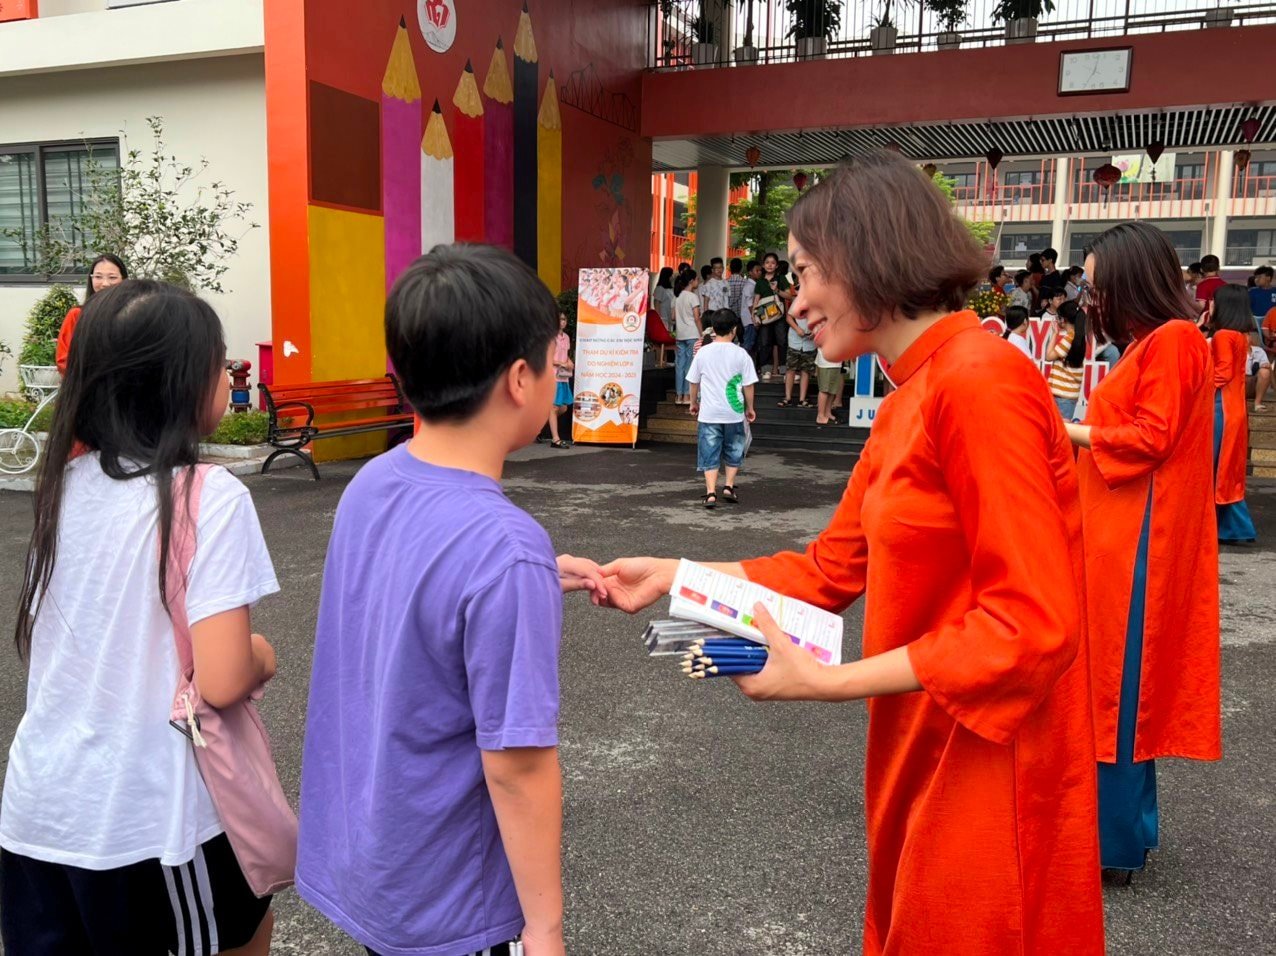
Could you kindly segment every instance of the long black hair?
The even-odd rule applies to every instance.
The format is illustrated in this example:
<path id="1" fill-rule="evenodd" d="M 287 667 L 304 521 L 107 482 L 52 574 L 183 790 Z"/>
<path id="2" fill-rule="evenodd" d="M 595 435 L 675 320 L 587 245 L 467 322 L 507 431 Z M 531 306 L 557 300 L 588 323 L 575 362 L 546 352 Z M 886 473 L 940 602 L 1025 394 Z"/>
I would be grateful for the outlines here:
<path id="1" fill-rule="evenodd" d="M 664 288 L 672 288 L 672 281 L 674 273 L 674 268 L 666 266 L 661 269 L 656 284 L 657 287 Z"/>
<path id="2" fill-rule="evenodd" d="M 1228 329 L 1240 332 L 1247 335 L 1256 331 L 1255 319 L 1251 311 L 1251 302 L 1246 288 L 1234 283 L 1230 283 L 1218 288 L 1214 295 L 1214 306 L 1212 321 L 1215 330 Z"/>
<path id="3" fill-rule="evenodd" d="M 66 469 L 77 441 L 99 454 L 101 470 L 114 480 L 149 479 L 156 487 L 160 536 L 158 591 L 167 610 L 167 570 L 174 511 L 174 472 L 196 466 L 205 419 L 226 357 L 222 326 L 210 304 L 166 283 L 130 279 L 91 298 L 76 329 L 35 491 L 35 521 L 19 604 L 15 641 L 21 656 L 29 655 L 34 621 L 55 568 L 60 514 L 64 495 Z"/>
<path id="4" fill-rule="evenodd" d="M 1061 319 L 1075 327 L 1075 333 L 1069 350 L 1063 361 L 1068 368 L 1080 368 L 1084 365 L 1087 349 L 1087 343 L 1086 312 L 1074 301 L 1067 301 L 1060 306 L 1058 314 Z"/>
<path id="5" fill-rule="evenodd" d="M 123 261 L 115 255 L 109 254 L 102 254 L 95 258 L 89 268 L 84 303 L 86 304 L 95 293 L 92 276 L 98 265 L 106 262 L 115 266 L 119 271 L 122 279 L 128 279 L 128 271 Z"/>

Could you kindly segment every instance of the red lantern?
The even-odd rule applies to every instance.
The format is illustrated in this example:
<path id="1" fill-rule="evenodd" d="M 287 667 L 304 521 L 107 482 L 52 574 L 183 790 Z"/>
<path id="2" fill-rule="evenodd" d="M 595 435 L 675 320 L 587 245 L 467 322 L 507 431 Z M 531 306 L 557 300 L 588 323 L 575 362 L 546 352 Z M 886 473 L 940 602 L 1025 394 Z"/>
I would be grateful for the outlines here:
<path id="1" fill-rule="evenodd" d="M 761 155 L 760 149 L 755 146 L 750 146 L 745 153 L 745 157 L 750 167 L 755 167 L 760 159 Z"/>
<path id="2" fill-rule="evenodd" d="M 1146 148 L 1146 152 L 1151 164 L 1151 181 L 1156 183 L 1156 164 L 1164 151 L 1164 144 L 1159 141 L 1152 141 Z"/>
<path id="3" fill-rule="evenodd" d="M 1252 143 L 1260 130 L 1260 122 L 1256 117 L 1252 117 L 1241 123 L 1241 131 L 1243 139 L 1247 143 Z"/>
<path id="4" fill-rule="evenodd" d="M 933 179 L 937 172 L 937 166 L 933 163 L 926 163 L 922 168 L 922 170 L 927 177 Z"/>
<path id="5" fill-rule="evenodd" d="M 794 184 L 799 192 L 803 190 L 808 181 L 808 177 L 806 173 L 799 170 L 793 177 Z"/>
<path id="6" fill-rule="evenodd" d="M 1003 152 L 994 147 L 988 150 L 985 157 L 991 168 L 995 171 L 997 167 L 1003 158 Z"/>
<path id="7" fill-rule="evenodd" d="M 988 182 L 988 192 L 990 199 L 995 199 L 997 188 L 997 177 L 996 170 L 1003 157 L 1003 152 L 994 146 L 986 152 L 985 158 L 990 168 L 990 173 L 987 178 Z"/>
<path id="8" fill-rule="evenodd" d="M 1092 175 L 1093 181 L 1103 189 L 1103 206 L 1107 204 L 1111 187 L 1120 181 L 1122 174 L 1120 169 L 1111 163 L 1105 163 L 1094 170 Z"/>
<path id="9" fill-rule="evenodd" d="M 1242 171 L 1245 171 L 1251 160 L 1251 153 L 1247 148 L 1236 151 L 1234 159 L 1236 168 Z"/>

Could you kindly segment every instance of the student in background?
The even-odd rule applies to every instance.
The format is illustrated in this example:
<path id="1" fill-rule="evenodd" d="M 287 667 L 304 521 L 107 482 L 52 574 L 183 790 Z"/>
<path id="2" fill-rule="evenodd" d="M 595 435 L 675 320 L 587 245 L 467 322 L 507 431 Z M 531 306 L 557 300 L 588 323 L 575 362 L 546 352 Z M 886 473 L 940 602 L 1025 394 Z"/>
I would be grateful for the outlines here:
<path id="1" fill-rule="evenodd" d="M 195 953 L 207 939 L 216 939 L 222 953 L 261 956 L 268 952 L 273 923 L 269 898 L 256 898 L 245 880 L 196 763 L 191 739 L 170 725 L 180 668 L 170 597 L 178 586 L 168 565 L 174 538 L 194 521 L 197 549 L 185 581 L 184 603 L 193 651 L 194 686 L 207 704 L 224 709 L 255 693 L 276 674 L 272 645 L 251 630 L 250 607 L 279 588 L 248 489 L 222 467 L 207 469 L 197 499 L 180 492 L 200 462 L 199 444 L 226 412 L 229 385 L 222 325 L 208 303 L 163 283 L 133 280 L 90 297 L 60 393 L 35 494 L 35 527 L 18 605 L 16 645 L 30 663 L 27 708 L 10 749 L 0 819 L 0 932 L 8 954 L 120 954 Z M 73 454 L 79 441 L 91 450 Z"/>
<path id="2" fill-rule="evenodd" d="M 104 254 L 97 257 L 90 267 L 83 304 L 69 310 L 60 329 L 56 345 L 55 362 L 60 372 L 65 376 L 71 342 L 83 308 L 96 293 L 117 285 L 128 277 L 128 272 L 123 261 L 114 255 Z"/>
<path id="3" fill-rule="evenodd" d="M 714 257 L 709 266 L 709 275 L 702 283 L 700 290 L 702 301 L 702 314 L 730 307 L 729 296 L 729 287 L 724 277 L 724 265 L 722 257 Z"/>
<path id="4" fill-rule="evenodd" d="M 742 345 L 756 364 L 759 325 L 752 309 L 757 283 L 762 274 L 762 264 L 757 260 L 750 260 L 739 288 L 738 298 L 732 302 L 731 306 L 739 315 L 743 331 Z"/>
<path id="5" fill-rule="evenodd" d="M 1043 270 L 1039 288 L 1042 300 L 1049 298 L 1056 292 L 1066 292 L 1067 276 L 1057 269 L 1058 252 L 1053 248 L 1047 248 L 1041 252 L 1041 263 Z"/>
<path id="6" fill-rule="evenodd" d="M 1010 305 L 1021 307 L 1031 314 L 1033 308 L 1032 277 L 1030 272 L 1026 270 L 1021 270 L 1014 276 L 1014 287 L 1010 293 Z"/>
<path id="7" fill-rule="evenodd" d="M 1103 868 L 1130 873 L 1143 868 L 1148 852 L 1160 844 L 1155 760 L 1168 756 L 1215 761 L 1221 756 L 1219 570 L 1211 454 L 1214 412 L 1210 347 L 1194 324 L 1194 302 L 1183 286 L 1175 250 L 1164 233 L 1145 222 L 1125 222 L 1098 236 L 1084 263 L 1093 286 L 1095 323 L 1108 339 L 1130 343 L 1120 361 L 1092 392 L 1085 424 L 1065 425 L 1079 451 L 1077 467 L 1083 509 L 1091 688 L 1099 774 L 1099 829 Z"/>
<path id="8" fill-rule="evenodd" d="M 1255 325 L 1259 325 L 1270 310 L 1276 307 L 1276 290 L 1273 286 L 1273 280 L 1276 275 L 1276 270 L 1267 265 L 1256 268 L 1252 277 L 1253 284 L 1248 290 L 1251 313 L 1255 321 Z"/>
<path id="9" fill-rule="evenodd" d="M 1244 286 L 1227 284 L 1215 291 L 1212 318 L 1214 330 L 1210 343 L 1213 360 L 1214 412 L 1213 452 L 1215 473 L 1215 500 L 1219 541 L 1228 543 L 1251 542 L 1256 539 L 1256 531 L 1245 502 L 1246 472 L 1248 461 L 1248 418 L 1246 412 L 1246 373 L 1250 358 L 1250 334 L 1252 327 L 1249 296 Z"/>
<path id="10" fill-rule="evenodd" d="M 735 315 L 729 310 L 720 310 L 710 315 L 714 340 L 699 351 L 688 374 L 691 390 L 690 413 L 697 416 L 697 468 L 704 476 L 706 492 L 702 499 L 707 510 L 715 508 L 718 501 L 717 483 L 720 471 L 725 470 L 725 483 L 720 497 L 727 503 L 738 503 L 736 480 L 746 449 L 746 424 L 755 420 L 754 403 L 754 387 L 758 379 L 750 357 L 733 343 L 735 332 Z"/>
<path id="11" fill-rule="evenodd" d="M 666 328 L 672 333 L 674 329 L 674 303 L 675 297 L 673 289 L 674 269 L 666 266 L 661 269 L 652 294 L 652 307 L 655 308 Z"/>
<path id="12" fill-rule="evenodd" d="M 1036 362 L 1027 335 L 1029 327 L 1029 316 L 1027 310 L 1019 306 L 1011 306 L 1006 309 L 1005 319 L 1006 329 L 1004 337 L 1008 342 L 1020 351 L 1031 361 Z"/>
<path id="13" fill-rule="evenodd" d="M 1204 322 L 1209 305 L 1217 289 L 1226 284 L 1219 274 L 1221 266 L 1219 258 L 1213 255 L 1205 255 L 1200 262 L 1202 276 L 1195 288 L 1194 293 L 1198 308 L 1198 314 Z"/>
<path id="14" fill-rule="evenodd" d="M 815 361 L 818 393 L 816 425 L 841 424 L 840 420 L 833 412 L 833 406 L 844 378 L 841 363 L 832 361 L 826 358 L 821 350 L 817 350 Z"/>
<path id="15" fill-rule="evenodd" d="M 533 272 L 508 252 L 485 245 L 439 246 L 405 270 L 391 292 L 386 311 L 387 350 L 422 428 L 411 440 L 366 464 L 341 497 L 325 562 L 302 766 L 297 887 L 300 895 L 373 953 L 504 953 L 520 933 L 526 956 L 563 955 L 561 864 L 562 786 L 558 758 L 558 661 L 563 591 L 597 586 L 596 565 L 555 555 L 545 530 L 502 493 L 505 457 L 532 441 L 547 416 L 556 388 L 553 360 L 560 327 L 555 300 Z"/>
<path id="16" fill-rule="evenodd" d="M 560 312 L 558 317 L 559 325 L 559 332 L 556 338 L 553 364 L 555 372 L 556 390 L 548 420 L 548 424 L 551 434 L 551 447 L 562 449 L 571 447 L 572 441 L 561 439 L 559 435 L 559 418 L 572 408 L 573 394 L 571 384 L 574 368 L 574 364 L 570 356 L 571 348 L 571 340 L 566 331 L 568 322 L 567 316 Z"/>
<path id="17" fill-rule="evenodd" d="M 779 268 L 780 260 L 776 253 L 770 252 L 765 255 L 763 261 L 763 273 L 757 282 L 751 307 L 756 316 L 760 305 L 774 297 L 782 311 L 786 314 L 791 296 L 788 278 Z M 773 374 L 780 374 L 780 354 L 786 328 L 783 318 L 779 320 L 761 324 L 758 335 L 757 362 L 763 380 L 769 381 Z"/>
<path id="18" fill-rule="evenodd" d="M 1079 308 L 1075 302 L 1064 302 L 1059 308 L 1060 330 L 1048 355 L 1050 360 L 1049 385 L 1056 404 L 1065 421 L 1073 421 L 1081 392 L 1085 359 L 1087 350 L 1085 312 Z"/>
<path id="19" fill-rule="evenodd" d="M 699 280 L 693 271 L 679 276 L 674 285 L 675 301 L 674 307 L 676 348 L 675 365 L 676 404 L 689 405 L 689 389 L 685 378 L 692 361 L 697 339 L 703 334 L 702 305 L 698 292 Z"/>
<path id="20" fill-rule="evenodd" d="M 1085 289 L 1085 274 L 1082 266 L 1072 266 L 1067 270 L 1066 275 L 1065 291 L 1067 300 L 1072 301 L 1079 301 Z"/>

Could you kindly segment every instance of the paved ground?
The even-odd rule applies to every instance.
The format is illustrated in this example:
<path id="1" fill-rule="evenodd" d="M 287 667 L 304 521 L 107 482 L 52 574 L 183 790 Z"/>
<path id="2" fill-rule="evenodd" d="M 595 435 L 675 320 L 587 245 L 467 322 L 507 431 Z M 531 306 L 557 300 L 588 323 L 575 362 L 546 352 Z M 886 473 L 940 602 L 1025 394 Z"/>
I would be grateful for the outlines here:
<path id="1" fill-rule="evenodd" d="M 567 612 L 563 659 L 562 755 L 566 777 L 567 932 L 570 951 L 583 954 L 783 954 L 793 956 L 858 952 L 865 879 L 862 803 L 863 706 L 753 705 L 725 684 L 691 684 L 667 661 L 648 661 L 638 644 L 642 623 L 571 600 Z M 1257 483 L 1250 498 L 1264 544 L 1223 554 L 1225 761 L 1215 765 L 1166 760 L 1161 766 L 1164 847 L 1130 889 L 1107 889 L 1108 939 L 1111 953 L 1198 956 L 1208 953 L 1276 954 L 1275 703 L 1276 483 Z M 849 463 L 838 454 L 755 454 L 741 483 L 744 505 L 710 514 L 697 507 L 692 447 L 662 447 L 638 451 L 529 449 L 508 469 L 509 494 L 547 526 L 560 550 L 606 558 L 625 553 L 683 554 L 696 559 L 734 559 L 800 545 L 821 527 L 844 487 Z M 336 501 L 357 465 L 325 465 L 323 482 L 311 483 L 300 470 L 249 479 L 284 591 L 263 603 L 253 621 L 279 648 L 280 672 L 264 704 L 286 786 L 295 793 L 315 614 L 324 552 Z M 279 899 L 275 953 L 324 956 L 360 951 L 290 892 Z M 0 494 L 0 621 L 9 622 L 29 528 L 29 495 Z M 24 672 L 0 647 L 0 743 L 9 741 L 22 711 Z M 860 615 L 851 611 L 849 634 L 859 633 Z"/>

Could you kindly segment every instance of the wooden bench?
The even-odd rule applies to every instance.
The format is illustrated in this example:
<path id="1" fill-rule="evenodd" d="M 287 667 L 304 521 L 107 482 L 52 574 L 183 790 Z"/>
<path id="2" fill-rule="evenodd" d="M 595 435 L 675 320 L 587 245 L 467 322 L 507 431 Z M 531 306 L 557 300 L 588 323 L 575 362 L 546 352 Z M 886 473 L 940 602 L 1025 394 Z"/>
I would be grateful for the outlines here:
<path id="1" fill-rule="evenodd" d="M 316 440 L 412 428 L 413 415 L 393 373 L 382 378 L 304 383 L 289 385 L 257 385 L 269 415 L 268 443 L 275 448 L 263 464 L 261 473 L 266 474 L 275 460 L 282 455 L 294 455 L 307 464 L 315 480 L 321 477 L 313 459 L 302 449 Z"/>

